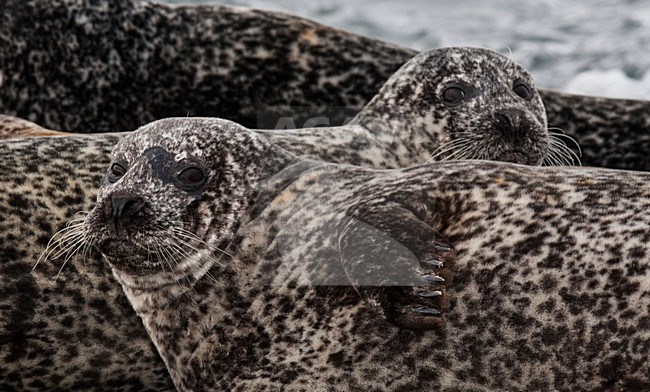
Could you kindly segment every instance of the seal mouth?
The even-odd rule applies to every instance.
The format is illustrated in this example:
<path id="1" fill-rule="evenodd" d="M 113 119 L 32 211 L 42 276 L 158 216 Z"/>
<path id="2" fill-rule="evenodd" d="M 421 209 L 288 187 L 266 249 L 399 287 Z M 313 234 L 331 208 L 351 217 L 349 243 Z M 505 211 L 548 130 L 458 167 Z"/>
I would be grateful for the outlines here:
<path id="1" fill-rule="evenodd" d="M 500 154 L 498 160 L 511 163 L 530 165 L 531 164 L 535 164 L 538 160 L 534 155 L 529 152 L 527 153 L 523 151 L 517 150 L 509 150 Z"/>
<path id="2" fill-rule="evenodd" d="M 129 240 L 111 239 L 110 238 L 101 242 L 97 245 L 98 249 L 105 255 L 111 257 L 128 257 L 133 255 L 139 253 L 140 249 L 136 244 Z"/>
<path id="3" fill-rule="evenodd" d="M 130 240 L 109 238 L 97 244 L 99 251 L 110 260 L 113 264 L 117 264 L 137 269 L 150 269 L 158 267 L 162 263 L 157 258 L 152 256 L 144 247 Z"/>

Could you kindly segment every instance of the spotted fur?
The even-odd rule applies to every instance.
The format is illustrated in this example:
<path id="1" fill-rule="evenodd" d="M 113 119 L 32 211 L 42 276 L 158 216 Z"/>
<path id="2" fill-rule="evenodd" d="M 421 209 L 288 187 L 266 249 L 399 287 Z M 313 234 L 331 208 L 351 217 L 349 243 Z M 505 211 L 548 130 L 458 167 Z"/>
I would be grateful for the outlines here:
<path id="1" fill-rule="evenodd" d="M 119 138 L 117 134 L 8 141 L 0 144 L 0 166 L 4 174 L 1 180 L 0 207 L 0 302 L 0 391 L 80 390 L 93 391 L 136 391 L 173 390 L 173 385 L 160 358 L 108 268 L 96 252 L 82 262 L 68 262 L 64 273 L 58 274 L 62 263 L 41 263 L 36 270 L 31 271 L 53 232 L 60 229 L 61 222 L 74 218 L 79 211 L 89 210 L 107 164 L 109 151 Z"/>
<path id="2" fill-rule="evenodd" d="M 550 129 L 559 128 L 579 142 L 582 152 L 582 165 L 644 171 L 650 171 L 650 157 L 647 153 L 650 149 L 650 115 L 650 102 L 646 101 L 586 96 L 547 91 L 541 92 L 548 114 L 548 125 Z"/>
<path id="3" fill-rule="evenodd" d="M 25 118 L 52 129 L 85 132 L 132 130 L 147 122 L 164 117 L 194 115 L 225 117 L 251 128 L 257 127 L 257 108 L 270 107 L 275 114 L 296 117 L 295 106 L 313 106 L 311 114 L 316 116 L 323 107 L 344 106 L 356 113 L 374 96 L 381 86 L 398 68 L 415 55 L 415 51 L 330 28 L 298 17 L 273 12 L 211 5 L 177 6 L 133 0 L 102 1 L 84 0 L 5 0 L 0 10 L 0 112 Z M 539 88 L 539 93 L 546 105 L 549 126 L 562 129 L 581 144 L 585 143 L 582 160 L 585 165 L 650 171 L 646 152 L 650 146 L 647 138 L 648 102 L 577 96 Z M 344 120 L 331 113 L 332 125 Z"/>
<path id="4" fill-rule="evenodd" d="M 300 159 L 231 122 L 211 119 L 172 119 L 152 123 L 122 140 L 113 151 L 113 159 L 129 166 L 124 176 L 102 185 L 97 204 L 86 219 L 87 237 L 98 243 L 162 355 L 179 390 L 432 390 L 531 390 L 602 391 L 643 390 L 650 387 L 648 349 L 650 345 L 649 226 L 650 175 L 643 173 L 561 168 L 535 168 L 496 162 L 449 162 L 386 172 Z M 414 220 L 439 231 L 456 247 L 457 256 L 448 322 L 444 331 L 414 332 L 396 328 L 376 317 L 349 285 L 344 285 L 346 234 L 351 221 L 391 224 L 397 211 L 409 210 Z M 134 233 L 154 236 L 153 219 L 161 233 L 179 224 L 202 239 L 187 256 L 166 268 L 148 262 L 156 257 L 133 244 Z M 128 228 L 118 234 L 109 231 L 110 201 L 116 193 L 142 197 L 146 206 Z M 183 191 L 165 176 L 189 160 L 203 166 L 209 180 L 199 194 Z M 144 155 L 153 149 L 167 151 L 172 166 L 164 167 Z M 365 260 L 365 270 L 373 271 L 373 260 Z M 378 209 L 383 217 L 370 216 Z"/>
<path id="5" fill-rule="evenodd" d="M 72 130 L 76 132 L 127 131 L 158 118 L 193 115 L 224 116 L 252 127 L 256 124 L 256 106 L 350 106 L 359 110 L 376 92 L 384 81 L 412 56 L 414 52 L 280 13 L 214 5 L 177 6 L 137 0 L 5 0 L 0 11 L 0 112 L 25 118 L 52 129 Z M 331 46 L 336 42 L 346 45 L 345 52 L 333 51 Z M 374 59 L 386 59 L 374 64 Z"/>

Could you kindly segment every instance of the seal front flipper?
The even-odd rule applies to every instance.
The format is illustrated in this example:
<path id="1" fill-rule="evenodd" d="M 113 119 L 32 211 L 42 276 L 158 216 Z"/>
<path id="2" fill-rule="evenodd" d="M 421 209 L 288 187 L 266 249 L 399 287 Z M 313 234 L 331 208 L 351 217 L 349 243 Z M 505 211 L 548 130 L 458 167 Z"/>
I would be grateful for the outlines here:
<path id="1" fill-rule="evenodd" d="M 445 322 L 448 305 L 448 286 L 451 280 L 451 270 L 456 256 L 452 247 L 443 235 L 417 217 L 413 212 L 399 205 L 384 205 L 362 208 L 350 213 L 339 236 L 339 245 L 342 264 L 348 279 L 365 301 L 381 314 L 390 322 L 402 328 L 423 330 L 442 327 Z"/>

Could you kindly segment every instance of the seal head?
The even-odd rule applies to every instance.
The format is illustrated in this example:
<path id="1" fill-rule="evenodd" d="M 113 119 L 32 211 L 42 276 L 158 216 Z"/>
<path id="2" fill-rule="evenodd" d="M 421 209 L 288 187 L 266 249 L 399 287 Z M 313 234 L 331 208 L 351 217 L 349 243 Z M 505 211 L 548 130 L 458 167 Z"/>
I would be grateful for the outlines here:
<path id="1" fill-rule="evenodd" d="M 543 163 L 549 149 L 549 138 L 544 107 L 530 74 L 521 66 L 503 55 L 488 49 L 463 47 L 459 48 L 441 48 L 421 53 L 413 58 L 391 77 L 367 106 L 351 123 L 364 126 L 380 138 L 385 134 L 398 135 L 401 140 L 410 141 L 410 150 L 424 160 L 471 159 L 496 160 L 523 164 L 536 165 Z"/>
<path id="2" fill-rule="evenodd" d="M 88 231 L 87 241 L 97 245 L 116 269 L 137 275 L 160 275 L 163 280 L 189 276 L 198 277 L 211 265 L 197 265 L 196 261 L 202 258 L 208 249 L 219 249 L 236 229 L 238 219 L 254 195 L 255 183 L 293 159 L 292 155 L 250 132 L 238 132 L 240 127 L 230 121 L 218 120 L 224 137 L 216 138 L 207 130 L 217 119 L 194 119 L 190 122 L 179 119 L 165 119 L 148 124 L 116 145 L 103 185 L 99 191 L 96 205 L 85 220 Z M 184 138 L 176 137 L 180 131 Z M 248 171 L 247 166 L 257 168 Z"/>

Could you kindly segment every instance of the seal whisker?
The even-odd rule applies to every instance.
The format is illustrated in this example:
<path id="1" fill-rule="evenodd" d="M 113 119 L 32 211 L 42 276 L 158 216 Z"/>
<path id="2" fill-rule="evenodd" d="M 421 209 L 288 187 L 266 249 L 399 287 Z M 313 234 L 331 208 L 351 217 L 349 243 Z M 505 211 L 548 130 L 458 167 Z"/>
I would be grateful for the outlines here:
<path id="1" fill-rule="evenodd" d="M 197 252 L 201 250 L 193 246 L 188 242 L 176 236 L 174 238 L 176 242 L 171 244 L 174 246 L 186 256 L 184 257 L 189 257 L 191 254 L 187 250 L 183 249 L 183 246 L 189 247 L 191 249 Z M 215 262 L 222 267 L 226 266 L 213 256 L 209 256 L 209 260 Z M 233 257 L 228 254 L 223 250 L 216 248 L 221 252 L 231 257 Z M 200 241 L 200 243 L 207 245 L 204 241 Z M 209 276 L 213 279 L 215 277 Z M 180 233 L 175 233 L 177 235 Z"/>
<path id="2" fill-rule="evenodd" d="M 557 150 L 549 150 L 547 155 L 548 159 L 547 163 L 548 162 L 550 166 L 563 166 L 564 161 L 560 155 Z"/>
<path id="3" fill-rule="evenodd" d="M 437 149 L 436 149 L 432 155 L 432 157 L 435 157 L 447 151 L 455 149 L 463 146 L 472 144 L 474 142 L 473 141 L 466 138 L 462 138 L 464 139 L 458 139 L 451 142 L 446 143 L 442 145 Z"/>
<path id="4" fill-rule="evenodd" d="M 203 244 L 208 245 L 202 239 L 193 233 L 183 228 L 176 227 L 172 227 L 171 230 L 172 231 L 176 233 L 183 234 L 183 235 L 191 238 Z"/>
<path id="5" fill-rule="evenodd" d="M 458 150 L 456 151 L 455 151 L 451 154 L 441 159 L 441 161 L 461 160 L 464 153 L 464 151 L 460 151 Z"/>
<path id="6" fill-rule="evenodd" d="M 174 272 L 174 267 L 179 267 L 179 263 L 174 256 L 178 254 L 171 252 L 174 250 L 169 248 L 169 240 L 170 239 L 166 238 L 161 240 L 160 245 L 161 252 L 165 255 L 166 260 Z M 183 274 L 190 288 L 196 293 L 195 287 L 187 274 Z"/>
<path id="7" fill-rule="evenodd" d="M 67 247 L 66 250 L 67 248 L 66 256 L 61 266 L 54 279 L 56 281 L 60 275 L 63 269 L 69 260 L 84 246 L 85 242 L 85 238 L 83 236 L 77 240 L 74 244 Z"/>
<path id="8" fill-rule="evenodd" d="M 155 252 L 162 269 L 165 273 L 164 264 L 167 264 L 170 269 L 170 273 L 173 274 L 174 272 L 174 265 L 177 266 L 178 264 L 174 262 L 173 256 L 167 256 L 165 253 L 165 247 L 163 243 L 156 238 L 152 237 L 151 239 L 154 243 Z M 194 297 L 189 295 L 183 288 L 181 284 L 180 280 L 175 280 L 175 283 L 184 294 L 194 305 L 198 305 Z M 187 281 L 189 286 L 196 295 L 196 290 L 187 275 L 184 276 Z"/>
<path id="9" fill-rule="evenodd" d="M 198 251 L 197 249 L 192 247 L 184 241 L 180 241 L 180 245 L 179 243 L 173 243 L 170 245 L 174 246 L 179 255 L 186 258 L 190 256 L 192 255 L 187 251 L 181 247 L 181 244 L 189 246 L 196 251 Z M 217 279 L 208 271 L 206 271 L 205 275 L 211 280 L 215 283 L 218 283 Z M 220 262 L 215 258 L 210 256 L 209 260 L 214 262 L 218 264 L 223 267 L 225 267 L 225 265 Z"/>
<path id="10" fill-rule="evenodd" d="M 578 142 L 572 137 L 563 133 L 563 131 L 558 128 L 558 130 L 562 131 L 562 133 L 549 132 L 550 139 L 553 140 L 558 140 L 564 143 L 564 140 L 560 139 L 563 138 L 567 139 L 578 149 L 578 153 L 580 157 L 582 157 L 582 153 L 581 148 Z"/>
<path id="11" fill-rule="evenodd" d="M 209 246 L 207 243 L 194 234 L 183 229 L 177 228 L 172 228 L 172 232 L 173 231 L 180 236 L 183 237 L 193 240 L 194 240 L 204 245 Z M 216 250 L 232 258 L 233 256 L 226 251 L 217 247 L 214 247 L 214 250 Z"/>
<path id="12" fill-rule="evenodd" d="M 163 257 L 160 252 L 160 246 L 157 239 L 155 238 L 151 238 L 151 241 L 153 241 L 153 245 L 155 257 L 157 262 L 161 264 L 166 262 L 166 261 Z M 147 255 L 148 261 L 151 261 L 150 254 Z M 171 265 L 170 268 L 173 272 L 173 269 Z"/>
<path id="13" fill-rule="evenodd" d="M 430 163 L 431 161 L 448 152 L 472 144 L 473 142 L 472 140 L 465 138 L 457 139 L 450 142 L 445 143 L 436 149 L 431 155 L 431 157 L 424 163 Z"/>
<path id="14" fill-rule="evenodd" d="M 171 255 L 165 243 L 166 239 L 159 239 L 161 240 L 155 239 L 156 243 L 159 247 L 160 252 L 160 256 L 162 256 L 162 260 L 158 261 L 163 261 L 168 264 L 169 267 L 172 272 L 174 271 L 175 267 L 178 267 L 178 264 Z"/>
<path id="15" fill-rule="evenodd" d="M 81 258 L 84 266 L 86 265 L 86 261 L 89 257 L 92 246 L 90 242 L 85 238 L 84 237 L 85 242 L 84 247 L 81 252 Z"/>
<path id="16" fill-rule="evenodd" d="M 444 161 L 453 160 L 457 160 L 464 159 L 463 157 L 468 153 L 474 150 L 474 145 L 469 145 L 454 151 L 443 159 Z"/>
<path id="17" fill-rule="evenodd" d="M 156 257 L 161 266 L 164 273 L 164 263 L 169 267 L 171 273 L 173 274 L 175 269 L 178 265 L 175 261 L 173 257 L 170 253 L 166 248 L 163 243 L 156 238 L 150 238 L 154 241 L 154 245 L 156 252 Z M 189 280 L 189 279 L 186 275 L 185 278 L 188 282 L 189 286 L 194 290 L 193 286 Z M 182 286 L 179 280 L 175 280 L 178 287 L 182 289 Z"/>
<path id="18" fill-rule="evenodd" d="M 85 218 L 79 218 L 68 221 L 66 224 L 66 228 L 73 227 L 83 226 L 84 222 L 85 222 Z"/>
<path id="19" fill-rule="evenodd" d="M 510 64 L 512 60 L 512 51 L 510 47 L 508 46 L 504 47 L 508 50 L 509 54 L 504 65 L 504 69 L 507 69 Z"/>
<path id="20" fill-rule="evenodd" d="M 579 167 L 581 164 L 580 159 L 576 153 L 572 150 L 560 139 L 555 136 L 557 135 L 551 135 L 549 139 L 549 149 L 557 153 L 569 166 L 573 166 L 576 161 Z"/>
<path id="21" fill-rule="evenodd" d="M 51 237 L 46 246 L 44 253 L 50 248 L 50 246 L 58 243 L 69 234 L 67 232 L 74 230 L 79 228 L 77 226 L 73 227 L 67 227 L 66 225 L 66 227 L 58 231 Z M 41 257 L 44 255 L 42 253 Z M 39 257 L 39 262 L 41 258 Z M 38 265 L 38 260 L 37 263 Z"/>
<path id="22" fill-rule="evenodd" d="M 157 259 L 164 273 L 165 271 L 166 273 L 164 266 L 166 263 L 169 268 L 171 274 L 174 272 L 174 267 L 170 261 L 161 253 L 156 252 Z M 157 240 L 158 239 L 153 239 L 156 246 L 162 247 Z M 147 256 L 149 262 L 150 259 L 150 254 L 148 252 Z M 149 249 L 149 244 L 147 244 L 147 249 Z"/>
<path id="23" fill-rule="evenodd" d="M 557 153 L 554 149 L 549 149 L 546 154 L 544 158 L 544 161 L 550 166 L 561 166 L 561 162 L 558 160 Z"/>
<path id="24" fill-rule="evenodd" d="M 56 251 L 55 255 L 51 259 L 53 260 L 61 256 L 61 251 L 67 248 L 67 244 L 74 240 L 79 236 L 83 236 L 85 231 L 81 226 L 71 226 L 63 229 L 54 234 L 47 244 L 45 249 L 40 255 L 32 269 L 33 270 L 37 267 L 41 260 L 48 259 Z"/>
<path id="25" fill-rule="evenodd" d="M 83 232 L 75 232 L 65 236 L 59 239 L 51 249 L 48 253 L 46 257 L 52 259 L 50 260 L 55 260 L 65 253 L 66 249 L 70 247 L 72 243 L 76 241 L 83 236 Z"/>

